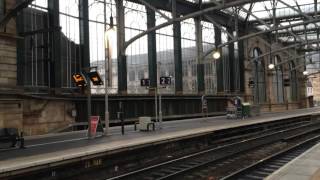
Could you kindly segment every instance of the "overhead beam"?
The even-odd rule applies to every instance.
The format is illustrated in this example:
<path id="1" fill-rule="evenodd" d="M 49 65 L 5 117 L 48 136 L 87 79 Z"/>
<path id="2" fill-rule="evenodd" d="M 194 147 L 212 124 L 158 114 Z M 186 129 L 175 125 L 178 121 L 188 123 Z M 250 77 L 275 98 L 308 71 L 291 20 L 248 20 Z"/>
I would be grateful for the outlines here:
<path id="1" fill-rule="evenodd" d="M 136 0 L 143 4 L 147 7 L 155 12 L 159 13 L 162 17 L 168 20 L 171 19 L 155 7 L 149 3 L 144 0 Z"/>
<path id="2" fill-rule="evenodd" d="M 249 12 L 253 12 L 252 11 L 254 4 L 255 3 L 251 3 L 249 8 Z M 248 20 L 250 17 L 250 13 L 247 13 L 245 20 L 245 22 L 248 22 Z"/>
<path id="3" fill-rule="evenodd" d="M 249 13 L 250 13 L 252 17 L 253 17 L 263 25 L 267 26 L 271 31 L 270 32 L 274 31 L 278 31 L 280 27 L 286 27 L 280 25 L 272 27 L 271 26 L 267 24 L 262 20 L 251 12 L 242 7 L 240 7 L 244 12 Z M 284 28 L 284 30 L 285 30 L 297 39 L 301 40 L 299 41 L 305 41 L 299 36 L 298 36 L 292 32 L 293 31 L 288 29 L 294 27 L 290 24 L 289 28 Z M 212 47 L 204 53 L 204 57 L 203 58 L 209 55 L 216 47 Z M 235 42 L 239 40 L 239 39 L 235 41 L 233 40 L 227 42 L 219 46 L 222 47 L 228 44 L 231 44 L 231 42 Z M 217 6 L 221 5 L 223 5 L 219 3 L 214 1 L 213 3 L 217 5 Z M 310 19 L 311 22 L 314 23 L 316 23 L 312 21 L 316 19 Z M 316 20 L 318 20 L 317 18 Z M 255 32 L 254 34 L 256 34 Z M 308 46 L 308 43 L 307 44 Z"/>
<path id="4" fill-rule="evenodd" d="M 310 44 L 315 43 L 319 43 L 319 40 L 312 40 L 308 42 L 305 42 L 297 44 L 296 43 L 292 45 L 287 46 L 277 49 L 271 51 L 260 55 L 257 57 L 253 58 L 249 58 L 248 60 L 253 61 L 255 59 L 259 59 L 265 56 L 270 55 L 270 53 L 273 54 L 279 52 L 281 52 L 285 50 L 293 48 L 297 48 L 297 47 L 305 45 L 309 43 Z"/>
<path id="5" fill-rule="evenodd" d="M 211 1 L 207 2 L 204 3 L 203 1 L 203 8 L 208 8 L 216 5 L 214 1 Z M 253 3 L 266 1 L 268 0 L 253 0 L 249 2 L 245 1 L 244 1 L 240 4 L 237 6 L 242 6 L 249 3 Z M 234 0 L 223 0 L 222 3 L 222 4 L 226 4 L 234 2 Z"/>
<path id="6" fill-rule="evenodd" d="M 202 5 L 201 7 L 197 4 L 193 3 L 183 0 L 177 0 L 176 5 L 177 14 L 180 15 L 187 15 L 201 10 L 204 9 Z M 230 15 L 223 12 L 218 11 L 214 11 L 212 12 L 208 12 L 207 15 L 214 19 L 218 23 L 225 26 L 229 26 L 230 25 L 225 22 L 228 22 L 231 17 Z M 160 0 L 162 1 L 156 0 L 145 0 L 143 1 L 148 2 L 149 5 L 151 5 L 157 9 L 165 10 L 166 11 L 171 12 L 171 1 L 173 0 Z M 142 0 L 127 0 L 138 4 L 146 5 L 139 2 Z M 203 20 L 208 21 L 205 17 Z"/>
<path id="7" fill-rule="evenodd" d="M 288 20 L 295 21 L 301 20 L 305 19 L 305 18 L 298 14 L 297 15 L 283 16 L 278 16 L 276 17 L 276 21 L 280 22 L 284 21 L 282 22 L 287 22 Z M 273 18 L 261 18 L 261 20 L 262 20 L 268 24 L 273 24 Z M 251 20 L 253 21 L 248 21 L 249 24 L 253 26 L 259 25 L 260 24 L 258 20 Z M 309 16 L 316 15 L 320 15 L 320 12 L 315 12 L 317 13 L 312 12 L 308 13 L 304 13 Z"/>
<path id="8" fill-rule="evenodd" d="M 309 29 L 307 28 L 306 30 L 302 29 L 296 30 L 293 29 L 293 31 L 291 31 L 297 35 L 301 35 L 305 33 L 310 34 L 316 34 L 316 33 L 318 29 L 319 28 L 309 28 Z M 278 36 L 279 34 L 281 38 L 281 36 L 287 36 L 285 37 L 290 36 L 292 36 L 287 32 L 278 32 Z"/>
<path id="9" fill-rule="evenodd" d="M 253 1 L 259 1 L 257 0 L 237 0 L 226 4 L 223 4 L 201 10 L 178 18 L 173 18 L 173 19 L 154 27 L 147 30 L 135 36 L 126 42 L 124 48 L 125 49 L 132 43 L 138 39 L 146 35 L 151 32 L 155 31 L 164 27 L 166 27 L 175 23 L 176 22 L 180 22 L 187 19 L 192 18 L 203 15 L 209 12 L 216 10 L 225 9 L 223 8 L 228 8 L 245 4 L 250 3 Z"/>
<path id="10" fill-rule="evenodd" d="M 245 35 L 238 38 L 234 40 L 229 41 L 225 43 L 220 44 L 218 47 L 219 48 L 223 47 L 231 43 L 232 43 L 243 40 L 247 39 L 260 35 L 272 32 L 278 30 L 288 29 L 289 28 L 302 25 L 311 23 L 320 21 L 320 19 L 315 19 L 311 20 L 305 21 L 298 23 L 285 26 L 283 26 L 276 28 L 264 30 L 258 32 Z M 206 50 L 208 51 L 204 53 L 204 57 L 208 56 L 215 48 L 210 48 L 212 49 Z"/>
<path id="11" fill-rule="evenodd" d="M 1 19 L 0 24 L 0 29 L 4 28 L 10 20 L 12 18 L 16 16 L 18 12 L 24 9 L 24 8 L 29 7 L 27 6 L 33 2 L 33 0 L 26 0 L 18 4 L 11 10 L 10 10 L 8 14 L 7 14 Z"/>

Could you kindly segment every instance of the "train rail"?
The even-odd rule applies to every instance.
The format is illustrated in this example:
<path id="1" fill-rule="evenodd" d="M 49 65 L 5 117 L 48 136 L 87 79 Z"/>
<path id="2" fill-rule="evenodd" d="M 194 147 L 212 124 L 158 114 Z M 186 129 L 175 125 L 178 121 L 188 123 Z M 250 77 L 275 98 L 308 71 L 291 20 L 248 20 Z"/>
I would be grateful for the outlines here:
<path id="1" fill-rule="evenodd" d="M 312 137 L 301 142 L 291 147 L 285 149 L 264 159 L 260 160 L 260 161 L 242 169 L 241 169 L 234 173 L 223 178 L 221 179 L 224 180 L 233 180 L 237 179 L 241 180 L 250 179 L 263 179 L 265 178 L 274 172 L 281 167 L 300 155 L 307 150 L 318 143 L 319 143 L 320 139 L 320 135 L 319 135 Z"/>
<path id="2" fill-rule="evenodd" d="M 164 162 L 150 166 L 118 176 L 110 178 L 110 180 L 117 179 L 174 179 L 178 178 L 189 179 L 198 179 L 210 176 L 214 178 L 222 178 L 235 171 L 253 164 L 261 160 L 261 157 L 269 156 L 274 153 L 287 146 L 290 139 L 297 139 L 308 136 L 320 134 L 320 122 L 313 120 L 303 120 L 299 121 L 294 121 L 291 123 L 285 123 L 272 126 L 266 129 L 260 129 L 259 131 L 249 132 L 242 134 L 233 134 L 235 136 L 218 139 L 208 149 Z M 260 152 L 260 157 L 245 163 L 242 166 L 239 162 L 244 161 L 247 156 L 257 156 Z M 210 175 L 210 171 L 214 171 L 216 175 Z M 233 166 L 237 163 L 237 167 Z M 261 156 L 262 153 L 265 156 Z"/>

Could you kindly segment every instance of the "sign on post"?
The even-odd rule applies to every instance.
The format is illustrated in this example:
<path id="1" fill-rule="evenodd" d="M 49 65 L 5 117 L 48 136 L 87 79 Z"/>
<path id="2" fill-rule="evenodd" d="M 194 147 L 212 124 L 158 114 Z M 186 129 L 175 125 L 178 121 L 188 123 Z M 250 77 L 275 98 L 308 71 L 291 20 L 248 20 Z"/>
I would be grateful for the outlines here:
<path id="1" fill-rule="evenodd" d="M 283 84 L 285 87 L 290 86 L 290 79 L 289 78 L 285 78 L 283 81 Z"/>
<path id="2" fill-rule="evenodd" d="M 254 88 L 255 87 L 255 83 L 250 77 L 248 84 L 248 85 L 250 88 Z"/>
<path id="3" fill-rule="evenodd" d="M 164 77 L 160 77 L 160 85 L 170 85 L 171 83 L 171 77 L 162 76 Z"/>
<path id="4" fill-rule="evenodd" d="M 141 79 L 140 81 L 140 85 L 143 86 L 150 86 L 150 79 Z"/>
<path id="5" fill-rule="evenodd" d="M 93 138 L 96 137 L 97 129 L 99 123 L 100 117 L 98 116 L 91 116 L 90 119 L 91 129 L 89 129 L 91 133 L 91 135 Z"/>
<path id="6" fill-rule="evenodd" d="M 206 111 L 207 107 L 207 100 L 205 96 L 203 95 L 201 98 L 202 105 L 202 109 L 205 109 Z"/>
<path id="7" fill-rule="evenodd" d="M 204 94 L 201 98 L 202 110 L 203 116 L 207 116 L 208 118 L 208 109 L 207 100 L 205 95 Z"/>

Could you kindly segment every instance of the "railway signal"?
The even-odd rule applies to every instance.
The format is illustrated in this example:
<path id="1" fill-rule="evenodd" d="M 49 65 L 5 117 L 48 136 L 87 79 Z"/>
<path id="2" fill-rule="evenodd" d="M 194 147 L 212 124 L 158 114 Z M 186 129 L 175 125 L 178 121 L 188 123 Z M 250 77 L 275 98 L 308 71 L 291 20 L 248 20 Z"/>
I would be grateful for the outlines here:
<path id="1" fill-rule="evenodd" d="M 98 86 L 99 85 L 103 85 L 103 81 L 102 81 L 101 77 L 97 71 L 91 71 L 93 72 L 88 72 L 87 75 L 93 84 L 94 85 Z"/>
<path id="2" fill-rule="evenodd" d="M 87 82 L 85 76 L 81 73 L 74 73 L 76 74 L 72 75 L 72 78 L 74 82 L 77 87 L 83 87 L 87 86 Z"/>

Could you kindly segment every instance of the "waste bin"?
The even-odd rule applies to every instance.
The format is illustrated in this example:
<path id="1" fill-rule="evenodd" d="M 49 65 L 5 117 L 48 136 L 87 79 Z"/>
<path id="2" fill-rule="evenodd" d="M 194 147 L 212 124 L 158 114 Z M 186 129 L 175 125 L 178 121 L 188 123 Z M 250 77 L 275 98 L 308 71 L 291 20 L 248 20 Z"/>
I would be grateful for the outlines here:
<path id="1" fill-rule="evenodd" d="M 250 103 L 248 102 L 243 102 L 242 105 L 242 117 L 249 117 L 251 116 L 250 112 L 251 114 L 250 109 Z"/>

